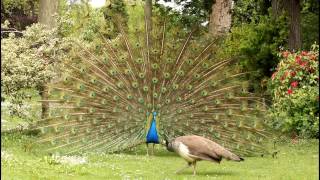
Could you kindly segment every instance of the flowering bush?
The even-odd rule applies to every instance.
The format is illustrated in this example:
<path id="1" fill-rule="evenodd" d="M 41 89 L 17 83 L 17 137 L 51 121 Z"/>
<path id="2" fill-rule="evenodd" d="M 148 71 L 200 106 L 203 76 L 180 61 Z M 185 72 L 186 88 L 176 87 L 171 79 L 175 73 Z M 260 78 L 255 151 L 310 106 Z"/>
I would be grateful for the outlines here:
<path id="1" fill-rule="evenodd" d="M 57 65 L 58 60 L 64 58 L 64 47 L 68 45 L 58 35 L 56 30 L 46 30 L 45 27 L 39 24 L 34 24 L 21 32 L 21 36 L 17 37 L 14 33 L 9 33 L 8 37 L 1 39 L 1 98 L 5 97 L 5 98 L 8 103 L 10 114 L 14 114 L 21 117 L 25 116 L 26 112 L 24 108 L 26 99 L 29 99 L 26 89 L 36 89 L 40 91 L 40 87 L 51 79 L 59 68 Z M 9 23 L 5 23 L 0 26 L 5 27 Z"/>
<path id="2" fill-rule="evenodd" d="M 318 90 L 319 82 L 319 76 L 318 61 L 319 51 L 318 53 L 319 45 L 313 45 L 311 51 L 292 52 L 286 51 L 280 53 L 279 55 L 282 59 L 278 65 L 276 72 L 274 72 L 271 78 L 271 86 L 270 86 L 273 98 L 273 106 L 271 110 L 271 115 L 274 120 L 274 125 L 286 132 L 290 132 L 307 137 L 319 137 L 319 116 L 318 118 L 319 110 L 319 94 Z"/>

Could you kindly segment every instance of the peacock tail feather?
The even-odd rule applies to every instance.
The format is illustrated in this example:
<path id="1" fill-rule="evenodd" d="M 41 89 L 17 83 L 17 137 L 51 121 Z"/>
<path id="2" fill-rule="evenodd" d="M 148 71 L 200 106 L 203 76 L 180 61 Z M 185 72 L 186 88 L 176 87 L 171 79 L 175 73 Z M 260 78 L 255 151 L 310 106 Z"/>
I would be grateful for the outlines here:
<path id="1" fill-rule="evenodd" d="M 264 121 L 267 108 L 261 97 L 249 91 L 250 84 L 245 77 L 251 72 L 243 72 L 236 68 L 237 61 L 233 59 L 220 59 L 215 57 L 215 41 L 195 30 L 187 34 L 179 27 L 167 26 L 164 21 L 153 23 L 152 29 L 149 33 L 140 29 L 137 21 L 137 28 L 126 30 L 119 25 L 119 35 L 112 41 L 101 36 L 102 42 L 97 45 L 96 49 L 91 49 L 76 41 L 71 51 L 72 57 L 64 61 L 63 75 L 60 80 L 48 85 L 50 97 L 50 116 L 39 121 L 36 128 L 42 132 L 38 143 L 42 144 L 49 143 L 50 147 L 48 150 L 67 154 L 86 151 L 109 152 L 121 151 L 144 143 L 152 120 L 152 112 L 157 112 L 156 122 L 159 138 L 171 138 L 182 135 L 194 134 L 206 137 L 237 153 L 245 155 L 251 155 L 268 153 L 266 143 L 272 135 Z M 201 38 L 193 34 L 202 34 Z M 148 29 L 147 24 L 143 29 Z"/>

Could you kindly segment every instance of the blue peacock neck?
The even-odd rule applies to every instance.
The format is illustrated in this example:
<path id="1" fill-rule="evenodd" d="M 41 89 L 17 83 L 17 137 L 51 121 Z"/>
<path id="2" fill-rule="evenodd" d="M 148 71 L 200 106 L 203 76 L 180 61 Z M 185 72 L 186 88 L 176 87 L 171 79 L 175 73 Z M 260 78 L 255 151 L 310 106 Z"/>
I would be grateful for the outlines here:
<path id="1" fill-rule="evenodd" d="M 153 116 L 151 121 L 150 128 L 149 127 L 148 132 L 146 138 L 146 143 L 152 143 L 159 144 L 159 138 L 156 125 L 156 120 L 157 112 L 153 111 L 155 112 L 152 112 L 152 116 Z"/>

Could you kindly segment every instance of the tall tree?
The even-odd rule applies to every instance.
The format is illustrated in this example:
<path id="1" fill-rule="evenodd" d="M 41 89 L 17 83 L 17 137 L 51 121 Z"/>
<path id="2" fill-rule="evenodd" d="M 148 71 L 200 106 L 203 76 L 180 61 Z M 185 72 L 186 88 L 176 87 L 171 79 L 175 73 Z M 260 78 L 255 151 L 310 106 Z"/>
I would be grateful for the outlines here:
<path id="1" fill-rule="evenodd" d="M 273 16 L 277 18 L 283 10 L 287 10 L 289 17 L 289 31 L 288 44 L 288 48 L 291 50 L 296 50 L 300 49 L 302 45 L 301 28 L 301 9 L 300 0 L 272 0 L 272 10 Z"/>
<path id="2" fill-rule="evenodd" d="M 275 18 L 276 17 L 279 15 L 280 15 L 281 9 L 283 9 L 283 1 L 281 0 L 272 0 L 271 3 L 272 10 L 272 14 Z"/>
<path id="3" fill-rule="evenodd" d="M 56 25 L 55 17 L 54 16 L 57 12 L 58 14 L 58 9 L 59 1 L 57 0 L 40 0 L 39 17 L 39 23 L 43 24 L 49 29 L 51 29 L 55 27 Z M 41 118 L 45 118 L 48 117 L 49 111 L 49 103 L 46 101 L 44 100 L 47 100 L 49 95 L 47 86 L 44 84 L 39 87 L 41 97 L 43 101 L 42 102 L 42 111 Z"/>
<path id="4" fill-rule="evenodd" d="M 286 0 L 287 8 L 290 20 L 289 34 L 288 45 L 289 49 L 292 50 L 297 50 L 301 48 L 301 36 L 300 11 L 300 0 Z"/>
<path id="5" fill-rule="evenodd" d="M 231 16 L 232 0 L 215 0 L 215 3 L 212 4 L 212 10 L 210 15 L 210 19 L 209 30 L 213 36 L 217 36 L 222 35 L 230 30 L 231 26 Z"/>
<path id="6" fill-rule="evenodd" d="M 57 12 L 58 14 L 58 9 L 59 1 L 57 0 L 40 0 L 39 18 L 39 23 L 46 25 L 47 28 L 52 29 L 56 24 L 54 16 Z"/>

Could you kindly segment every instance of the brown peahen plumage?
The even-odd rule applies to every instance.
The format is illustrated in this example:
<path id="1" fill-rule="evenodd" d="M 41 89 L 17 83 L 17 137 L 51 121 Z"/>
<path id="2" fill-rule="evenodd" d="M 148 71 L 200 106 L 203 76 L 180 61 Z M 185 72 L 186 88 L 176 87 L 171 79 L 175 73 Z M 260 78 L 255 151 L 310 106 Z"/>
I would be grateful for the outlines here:
<path id="1" fill-rule="evenodd" d="M 205 160 L 208 161 L 219 163 L 221 162 L 222 158 L 229 160 L 235 161 L 239 162 L 244 160 L 244 159 L 235 154 L 231 152 L 227 149 L 212 141 L 203 137 L 194 135 L 187 136 L 181 136 L 174 139 L 169 142 L 166 138 L 165 143 L 168 150 L 177 153 L 188 162 L 187 166 L 181 169 L 176 172 L 177 173 L 193 165 L 193 175 L 197 174 L 196 173 L 196 165 L 197 161 Z"/>
<path id="2" fill-rule="evenodd" d="M 249 72 L 242 72 L 235 67 L 236 60 L 216 58 L 214 53 L 215 43 L 200 32 L 193 31 L 187 34 L 181 27 L 167 26 L 164 21 L 153 24 L 152 31 L 140 30 L 138 22 L 136 29 L 125 30 L 119 24 L 119 35 L 112 40 L 102 38 L 104 43 L 98 44 L 96 50 L 89 49 L 82 45 L 74 51 L 75 57 L 65 61 L 62 79 L 49 85 L 50 103 L 51 112 L 48 118 L 40 120 L 36 127 L 42 131 L 38 144 L 49 143 L 51 147 L 47 150 L 63 153 L 72 153 L 86 151 L 97 151 L 112 152 L 121 151 L 138 145 L 142 143 L 159 143 L 161 139 L 193 134 L 208 138 L 241 155 L 263 154 L 268 152 L 265 146 L 270 134 L 264 122 L 266 107 L 261 97 L 249 92 L 249 84 L 245 77 Z M 143 29 L 148 29 L 146 24 Z M 196 38 L 192 35 L 197 33 Z"/>

